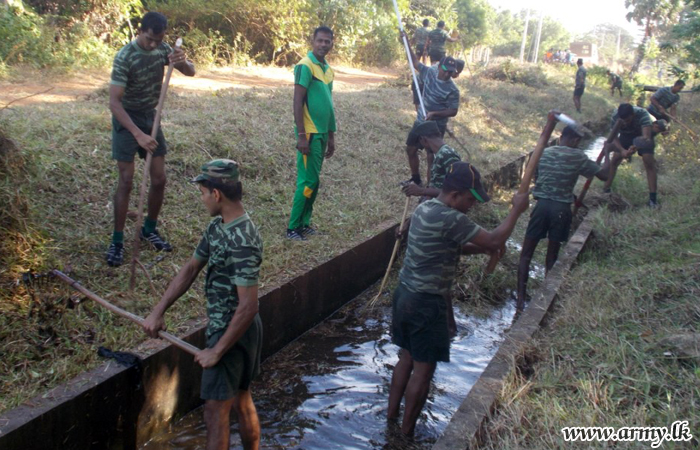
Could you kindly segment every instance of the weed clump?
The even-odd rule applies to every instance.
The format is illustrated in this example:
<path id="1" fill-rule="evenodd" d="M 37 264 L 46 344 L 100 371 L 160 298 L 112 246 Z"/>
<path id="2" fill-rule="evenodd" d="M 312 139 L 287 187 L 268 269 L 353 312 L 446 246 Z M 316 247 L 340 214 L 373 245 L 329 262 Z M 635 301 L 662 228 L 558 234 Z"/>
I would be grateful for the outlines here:
<path id="1" fill-rule="evenodd" d="M 509 82 L 515 84 L 523 84 L 530 87 L 539 88 L 549 86 L 549 80 L 539 65 L 524 65 L 516 64 L 512 59 L 507 59 L 498 65 L 486 70 L 482 76 L 500 81 Z"/>

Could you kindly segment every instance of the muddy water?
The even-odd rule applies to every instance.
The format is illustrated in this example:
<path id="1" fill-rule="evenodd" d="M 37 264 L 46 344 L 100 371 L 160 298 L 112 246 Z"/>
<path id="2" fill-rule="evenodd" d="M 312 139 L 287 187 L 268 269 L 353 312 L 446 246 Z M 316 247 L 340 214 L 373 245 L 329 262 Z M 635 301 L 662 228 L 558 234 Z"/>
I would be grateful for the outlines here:
<path id="1" fill-rule="evenodd" d="M 513 302 L 505 302 L 495 306 L 485 317 L 468 317 L 456 306 L 457 335 L 452 342 L 451 363 L 439 363 L 427 403 L 417 426 L 415 441 L 409 444 L 398 437 L 394 426 L 388 426 L 385 417 L 392 368 L 398 360 L 396 347 L 389 341 L 390 307 L 378 306 L 369 311 L 362 308 L 374 294 L 375 287 L 348 304 L 319 326 L 304 335 L 263 364 L 263 374 L 255 383 L 252 389 L 261 422 L 262 434 L 261 449 L 427 449 L 437 440 L 461 402 L 497 350 L 505 331 L 512 322 L 515 311 Z M 204 448 L 206 432 L 200 407 L 184 418 L 168 432 L 145 445 L 144 450 L 191 450 Z M 235 416 L 232 420 L 232 449 L 242 448 Z"/>

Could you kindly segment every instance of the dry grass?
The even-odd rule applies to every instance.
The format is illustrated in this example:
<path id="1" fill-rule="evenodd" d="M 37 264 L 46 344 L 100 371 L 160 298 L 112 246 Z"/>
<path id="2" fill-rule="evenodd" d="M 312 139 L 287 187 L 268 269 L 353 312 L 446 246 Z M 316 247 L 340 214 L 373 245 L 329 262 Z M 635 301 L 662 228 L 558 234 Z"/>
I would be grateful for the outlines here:
<path id="1" fill-rule="evenodd" d="M 672 422 L 687 420 L 694 438 L 692 442 L 665 442 L 663 448 L 697 448 L 700 429 L 700 368 L 698 359 L 686 356 L 682 348 L 669 344 L 669 336 L 691 336 L 699 331 L 700 261 L 695 255 L 700 252 L 700 239 L 697 234 L 700 197 L 700 184 L 697 178 L 700 154 L 684 133 L 674 130 L 670 136 L 661 139 L 659 193 L 662 209 L 653 211 L 646 208 L 646 177 L 639 158 L 622 167 L 614 186 L 633 206 L 622 214 L 604 210 L 598 213 L 592 244 L 567 281 L 549 325 L 538 336 L 529 352 L 534 358 L 529 377 L 519 373 L 512 376 L 501 394 L 499 411 L 488 425 L 482 447 L 492 449 L 513 448 L 544 449 L 572 447 L 562 439 L 561 428 L 569 426 L 606 426 L 615 428 L 634 426 L 671 426 Z M 575 448 L 650 448 L 650 442 L 579 442 Z M 684 99 L 683 117 L 698 128 L 700 115 L 690 99 Z"/>
<path id="2" fill-rule="evenodd" d="M 414 116 L 407 80 L 379 87 L 338 89 L 335 95 L 339 131 L 336 155 L 325 162 L 313 221 L 323 233 L 308 242 L 288 242 L 284 237 L 295 181 L 290 88 L 230 90 L 199 96 L 174 90 L 167 103 L 163 126 L 171 147 L 167 159 L 168 185 L 159 227 L 176 250 L 158 263 L 154 253 L 145 249 L 140 254 L 160 292 L 192 252 L 209 220 L 193 186 L 186 182 L 206 160 L 216 157 L 234 158 L 242 164 L 244 203 L 265 241 L 265 258 L 261 273 L 262 289 L 270 288 L 341 252 L 374 233 L 389 220 L 398 221 L 404 201 L 396 183 L 408 176 L 403 143 Z M 142 277 L 135 297 L 125 294 L 129 267 L 107 268 L 103 256 L 111 235 L 116 168 L 110 154 L 110 117 L 107 107 L 107 92 L 105 87 L 78 101 L 9 108 L 0 115 L 0 128 L 15 141 L 26 176 L 21 180 L 2 172 L 3 193 L 11 189 L 27 206 L 26 212 L 14 213 L 24 226 L 2 235 L 3 252 L 0 258 L 0 360 L 1 412 L 100 363 L 94 350 L 100 345 L 122 350 L 137 347 L 144 337 L 139 329 L 86 302 L 71 310 L 65 296 L 50 302 L 34 301 L 24 288 L 13 283 L 23 272 L 71 266 L 72 276 L 97 293 L 137 314 L 146 315 L 155 301 Z M 548 110 L 557 107 L 570 112 L 570 79 L 553 72 L 545 90 L 478 77 L 459 79 L 463 103 L 452 125 L 478 167 L 485 173 L 533 147 Z M 192 320 L 204 314 L 200 280 L 172 309 L 167 316 L 170 331 L 177 333 L 194 326 Z M 605 97 L 586 93 L 583 120 L 595 120 L 612 106 Z M 471 290 L 477 281 L 468 272 L 461 284 Z M 513 275 L 506 265 L 496 273 L 503 280 Z M 132 206 L 137 201 L 138 175 L 132 195 Z M 133 223 L 127 222 L 126 236 L 130 243 Z M 502 285 L 495 282 L 493 292 L 500 291 Z"/>

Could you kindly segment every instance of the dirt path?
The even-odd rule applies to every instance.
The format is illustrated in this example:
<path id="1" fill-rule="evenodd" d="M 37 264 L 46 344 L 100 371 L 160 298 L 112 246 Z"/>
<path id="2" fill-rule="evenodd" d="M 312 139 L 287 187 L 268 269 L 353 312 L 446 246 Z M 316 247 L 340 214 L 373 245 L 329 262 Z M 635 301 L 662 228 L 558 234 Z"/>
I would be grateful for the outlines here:
<path id="1" fill-rule="evenodd" d="M 12 106 L 74 101 L 99 89 L 106 86 L 109 80 L 109 70 L 85 72 L 64 77 L 44 74 L 40 72 L 29 72 L 13 80 L 0 82 L 0 109 L 12 102 Z M 272 88 L 292 85 L 292 68 L 286 68 L 255 66 L 254 67 L 220 68 L 200 71 L 195 77 L 186 77 L 175 71 L 171 83 L 174 89 L 183 92 L 203 93 L 226 89 Z M 368 86 L 376 85 L 395 77 L 394 73 L 369 71 L 340 66 L 334 68 L 336 75 L 335 85 L 338 89 L 345 90 L 363 89 Z"/>

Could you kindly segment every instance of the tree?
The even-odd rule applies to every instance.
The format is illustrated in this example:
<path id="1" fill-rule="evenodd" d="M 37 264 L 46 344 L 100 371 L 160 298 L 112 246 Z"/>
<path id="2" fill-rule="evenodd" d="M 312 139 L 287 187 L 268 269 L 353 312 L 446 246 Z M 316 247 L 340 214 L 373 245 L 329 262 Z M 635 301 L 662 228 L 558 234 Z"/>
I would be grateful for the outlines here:
<path id="1" fill-rule="evenodd" d="M 644 36 L 637 50 L 637 54 L 629 75 L 631 77 L 638 72 L 642 62 L 646 55 L 648 42 L 654 35 L 657 28 L 674 24 L 678 22 L 681 5 L 680 0 L 625 0 L 625 7 L 633 9 L 627 15 L 627 21 L 633 21 L 639 25 L 644 27 Z"/>

